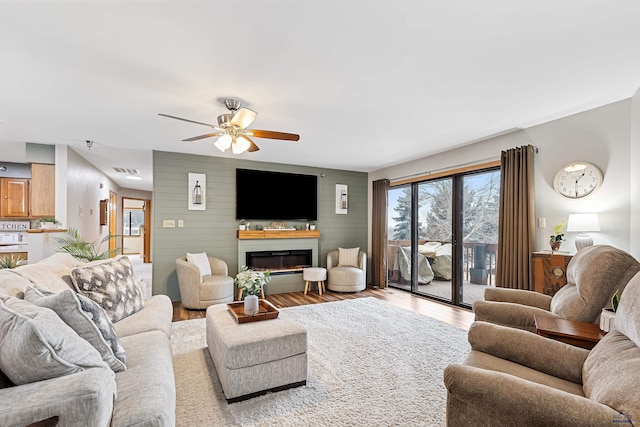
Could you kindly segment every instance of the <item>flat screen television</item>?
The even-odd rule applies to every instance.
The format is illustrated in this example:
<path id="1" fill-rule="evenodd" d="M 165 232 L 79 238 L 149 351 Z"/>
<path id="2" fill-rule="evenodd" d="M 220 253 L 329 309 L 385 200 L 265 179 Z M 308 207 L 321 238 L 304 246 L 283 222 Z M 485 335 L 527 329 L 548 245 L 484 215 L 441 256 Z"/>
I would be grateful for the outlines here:
<path id="1" fill-rule="evenodd" d="M 259 220 L 317 220 L 317 176 L 309 175 L 245 169 L 236 169 L 236 219 Z"/>

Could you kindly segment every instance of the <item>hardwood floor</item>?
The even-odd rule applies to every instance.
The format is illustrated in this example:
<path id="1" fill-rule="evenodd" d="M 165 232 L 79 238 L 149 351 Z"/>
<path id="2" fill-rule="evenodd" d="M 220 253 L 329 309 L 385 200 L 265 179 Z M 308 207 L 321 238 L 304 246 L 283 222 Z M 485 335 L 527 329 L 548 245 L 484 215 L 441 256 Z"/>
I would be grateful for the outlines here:
<path id="1" fill-rule="evenodd" d="M 302 292 L 298 292 L 266 295 L 266 299 L 278 308 L 320 303 L 366 297 L 374 297 L 388 302 L 398 307 L 431 317 L 461 329 L 468 329 L 474 318 L 473 313 L 469 310 L 437 302 L 396 289 L 387 288 L 385 289 L 367 289 L 358 293 L 339 293 L 327 291 L 320 297 L 316 291 L 311 292 L 306 295 Z M 185 309 L 180 302 L 173 302 L 173 321 L 178 321 L 205 317 L 207 310 L 193 310 Z"/>

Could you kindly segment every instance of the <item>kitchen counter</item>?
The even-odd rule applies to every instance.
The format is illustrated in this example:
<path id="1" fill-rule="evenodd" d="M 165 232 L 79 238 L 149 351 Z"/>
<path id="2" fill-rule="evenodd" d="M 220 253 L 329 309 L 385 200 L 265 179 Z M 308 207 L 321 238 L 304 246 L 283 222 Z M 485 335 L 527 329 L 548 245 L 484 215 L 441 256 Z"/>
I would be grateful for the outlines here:
<path id="1" fill-rule="evenodd" d="M 9 245 L 0 245 L 0 253 L 5 253 L 22 252 L 27 253 L 28 251 L 28 244 L 13 244 Z"/>

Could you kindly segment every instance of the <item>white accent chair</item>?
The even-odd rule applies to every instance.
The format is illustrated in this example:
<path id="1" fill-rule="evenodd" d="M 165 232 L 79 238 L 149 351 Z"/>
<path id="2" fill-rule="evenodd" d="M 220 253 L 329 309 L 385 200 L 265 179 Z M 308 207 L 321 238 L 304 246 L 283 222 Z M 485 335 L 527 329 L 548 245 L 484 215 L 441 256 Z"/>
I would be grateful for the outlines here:
<path id="1" fill-rule="evenodd" d="M 176 268 L 182 304 L 186 309 L 205 309 L 211 305 L 232 302 L 234 301 L 234 282 L 232 277 L 228 276 L 228 268 L 226 262 L 218 258 L 212 257 L 208 257 L 212 275 L 201 277 L 200 271 L 195 264 L 187 261 L 186 257 L 181 257 L 176 259 Z"/>
<path id="2" fill-rule="evenodd" d="M 341 292 L 358 292 L 366 289 L 366 270 L 367 256 L 365 252 L 360 251 L 358 255 L 358 267 L 348 266 L 339 266 L 339 251 L 332 251 L 327 254 L 327 288 L 332 291 Z"/>

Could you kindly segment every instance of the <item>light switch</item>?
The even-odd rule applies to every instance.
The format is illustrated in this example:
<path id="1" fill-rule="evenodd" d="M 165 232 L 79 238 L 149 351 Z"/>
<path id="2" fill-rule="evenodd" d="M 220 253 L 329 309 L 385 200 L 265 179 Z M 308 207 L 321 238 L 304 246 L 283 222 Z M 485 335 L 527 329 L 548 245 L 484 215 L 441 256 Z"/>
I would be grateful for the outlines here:
<path id="1" fill-rule="evenodd" d="M 175 226 L 175 220 L 163 220 L 163 227 L 166 228 L 174 228 Z"/>
<path id="2" fill-rule="evenodd" d="M 538 219 L 538 228 L 545 228 L 546 226 L 546 218 L 542 217 L 541 217 L 539 218 Z"/>
<path id="3" fill-rule="evenodd" d="M 178 219 L 178 227 L 182 228 L 183 226 L 184 228 L 184 220 L 180 219 L 179 221 Z"/>

